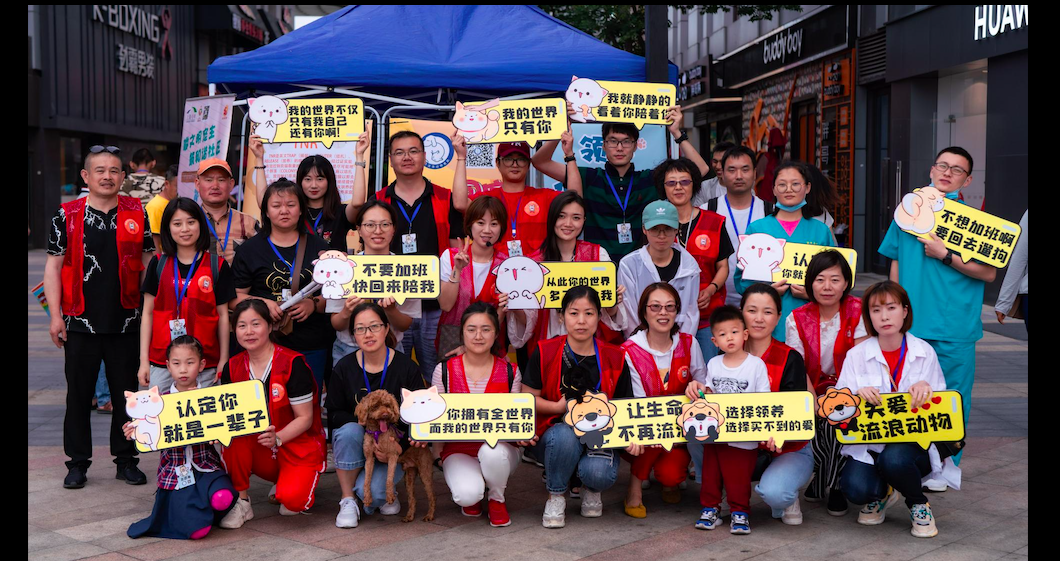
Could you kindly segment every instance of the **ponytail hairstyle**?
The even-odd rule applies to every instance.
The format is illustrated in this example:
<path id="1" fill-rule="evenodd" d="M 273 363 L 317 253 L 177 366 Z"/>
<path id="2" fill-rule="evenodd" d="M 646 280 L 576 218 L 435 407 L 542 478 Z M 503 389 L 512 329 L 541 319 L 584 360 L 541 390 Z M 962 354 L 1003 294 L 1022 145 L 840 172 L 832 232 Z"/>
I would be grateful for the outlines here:
<path id="1" fill-rule="evenodd" d="M 185 334 L 173 339 L 166 349 L 166 357 L 168 361 L 173 349 L 177 347 L 190 347 L 198 356 L 201 360 L 203 357 L 203 348 L 201 343 L 193 336 Z"/>
<path id="2" fill-rule="evenodd" d="M 555 230 L 560 214 L 566 206 L 576 202 L 582 209 L 583 221 L 586 210 L 585 200 L 576 191 L 565 190 L 554 198 L 548 210 L 546 226 L 546 234 L 540 249 L 543 261 L 562 261 Z"/>
<path id="3" fill-rule="evenodd" d="M 812 219 L 823 214 L 830 207 L 835 207 L 836 197 L 835 187 L 821 171 L 815 167 L 798 161 L 786 160 L 777 166 L 774 172 L 774 186 L 781 171 L 793 169 L 799 173 L 803 180 L 811 188 L 805 197 L 806 204 L 801 210 L 804 219 Z M 780 211 L 779 206 L 774 206 L 773 217 Z"/>

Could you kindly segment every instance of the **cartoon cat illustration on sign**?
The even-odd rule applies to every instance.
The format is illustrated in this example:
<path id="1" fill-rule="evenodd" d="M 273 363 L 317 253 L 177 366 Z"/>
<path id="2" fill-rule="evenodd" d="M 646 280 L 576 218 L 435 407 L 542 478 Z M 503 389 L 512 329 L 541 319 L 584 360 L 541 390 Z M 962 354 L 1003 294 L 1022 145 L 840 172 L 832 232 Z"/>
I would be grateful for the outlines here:
<path id="1" fill-rule="evenodd" d="M 250 120 L 255 123 L 254 133 L 261 137 L 263 141 L 273 142 L 277 131 L 277 126 L 287 121 L 289 116 L 287 106 L 289 101 L 273 96 L 262 96 L 248 99 L 249 115 Z"/>
<path id="2" fill-rule="evenodd" d="M 943 208 L 946 195 L 933 186 L 926 186 L 907 194 L 902 198 L 902 202 L 896 209 L 894 213 L 894 220 L 902 230 L 920 234 L 926 234 L 934 230 L 935 222 L 935 213 Z"/>
<path id="3" fill-rule="evenodd" d="M 409 425 L 430 422 L 442 416 L 447 408 L 447 404 L 434 385 L 427 389 L 412 391 L 402 388 L 402 402 L 400 408 L 400 418 Z"/>
<path id="4" fill-rule="evenodd" d="M 313 280 L 322 286 L 321 295 L 326 299 L 343 299 L 351 292 L 342 286 L 353 280 L 356 263 L 348 258 L 344 252 L 336 250 L 328 250 L 320 253 L 319 258 L 313 261 L 314 267 Z"/>
<path id="5" fill-rule="evenodd" d="M 509 294 L 508 309 L 540 309 L 545 307 L 545 297 L 536 298 L 536 293 L 544 287 L 544 275 L 550 272 L 545 266 L 525 256 L 509 257 L 497 266 L 492 272 L 496 277 L 496 285 L 498 292 Z"/>
<path id="6" fill-rule="evenodd" d="M 500 128 L 499 121 L 500 113 L 495 109 L 500 103 L 499 98 L 474 106 L 466 106 L 457 100 L 455 114 L 452 121 L 459 134 L 465 137 L 468 143 L 477 142 L 484 142 L 496 136 Z"/>
<path id="7" fill-rule="evenodd" d="M 571 116 L 572 120 L 584 123 L 597 121 L 592 110 L 600 105 L 609 93 L 599 83 L 591 79 L 572 76 L 572 80 L 566 91 L 565 97 L 572 105 L 575 110 L 575 114 Z"/>
<path id="8" fill-rule="evenodd" d="M 134 440 L 153 450 L 157 450 L 161 432 L 158 418 L 165 405 L 156 386 L 147 390 L 135 392 L 125 391 L 124 396 L 126 400 L 126 411 L 131 419 L 130 423 L 135 429 Z"/>
<path id="9" fill-rule="evenodd" d="M 780 264 L 784 258 L 784 246 L 786 241 L 761 233 L 746 235 L 740 235 L 740 245 L 737 255 L 737 267 L 743 270 L 742 279 L 772 282 L 773 273 L 780 271 Z"/>

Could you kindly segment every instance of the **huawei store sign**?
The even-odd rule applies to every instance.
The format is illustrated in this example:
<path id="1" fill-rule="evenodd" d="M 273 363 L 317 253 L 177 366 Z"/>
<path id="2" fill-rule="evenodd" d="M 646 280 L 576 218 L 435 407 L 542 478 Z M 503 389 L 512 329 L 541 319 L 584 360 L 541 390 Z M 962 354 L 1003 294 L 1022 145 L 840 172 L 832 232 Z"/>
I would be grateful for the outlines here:
<path id="1" fill-rule="evenodd" d="M 983 5 L 975 7 L 974 28 L 974 36 L 976 41 L 987 38 L 996 36 L 1010 30 L 1019 29 L 1029 25 L 1029 5 Z"/>

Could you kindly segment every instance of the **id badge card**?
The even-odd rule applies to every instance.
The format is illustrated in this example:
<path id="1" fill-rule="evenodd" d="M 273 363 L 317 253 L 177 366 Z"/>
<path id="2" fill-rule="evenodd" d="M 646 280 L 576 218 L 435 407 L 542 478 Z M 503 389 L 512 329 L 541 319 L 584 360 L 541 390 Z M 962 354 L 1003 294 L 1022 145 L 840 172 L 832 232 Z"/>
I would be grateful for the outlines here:
<path id="1" fill-rule="evenodd" d="M 171 334 L 171 341 L 179 337 L 187 334 L 186 329 L 186 320 L 182 318 L 169 321 L 169 325 Z"/>
<path id="2" fill-rule="evenodd" d="M 632 243 L 633 239 L 631 231 L 631 225 L 628 223 L 621 223 L 617 225 L 618 233 L 618 241 L 623 244 Z"/>
<path id="3" fill-rule="evenodd" d="M 405 254 L 413 254 L 417 252 L 417 236 L 414 232 L 409 234 L 406 234 L 401 236 L 402 242 L 402 252 Z"/>
<path id="4" fill-rule="evenodd" d="M 280 302 L 282 303 L 287 301 L 291 299 L 292 296 L 291 289 L 287 288 L 288 289 L 282 289 L 281 294 L 281 298 Z"/>
<path id="5" fill-rule="evenodd" d="M 522 256 L 523 254 L 521 247 L 521 240 L 512 240 L 507 242 L 508 251 L 508 255 L 511 257 Z"/>
<path id="6" fill-rule="evenodd" d="M 178 477 L 177 481 L 176 490 L 179 490 L 195 484 L 195 480 L 190 465 L 186 464 L 178 467 L 177 472 Z"/>

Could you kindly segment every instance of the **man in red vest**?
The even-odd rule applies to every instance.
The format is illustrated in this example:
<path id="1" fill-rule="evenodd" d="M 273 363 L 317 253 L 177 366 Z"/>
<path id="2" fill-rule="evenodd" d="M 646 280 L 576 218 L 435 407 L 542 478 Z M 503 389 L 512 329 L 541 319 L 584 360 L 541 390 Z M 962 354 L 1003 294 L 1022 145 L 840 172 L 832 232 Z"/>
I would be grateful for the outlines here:
<path id="1" fill-rule="evenodd" d="M 61 302 L 61 306 L 53 306 L 50 322 L 50 335 L 55 346 L 65 349 L 65 370 L 67 385 L 66 415 L 64 421 L 64 450 L 70 460 L 66 462 L 69 472 L 63 483 L 66 488 L 83 488 L 92 452 L 90 416 L 90 403 L 101 361 L 105 363 L 107 380 L 114 395 L 137 390 L 137 378 L 142 274 L 154 248 L 147 215 L 138 198 L 118 195 L 124 176 L 118 147 L 97 145 L 90 148 L 80 175 L 90 189 L 88 196 L 63 204 L 52 220 L 45 273 L 45 293 L 50 302 Z M 134 485 L 146 484 L 146 477 L 136 466 L 138 462 L 134 443 L 124 437 L 122 427 L 129 419 L 124 407 L 114 407 L 109 444 L 117 466 L 116 478 Z"/>

